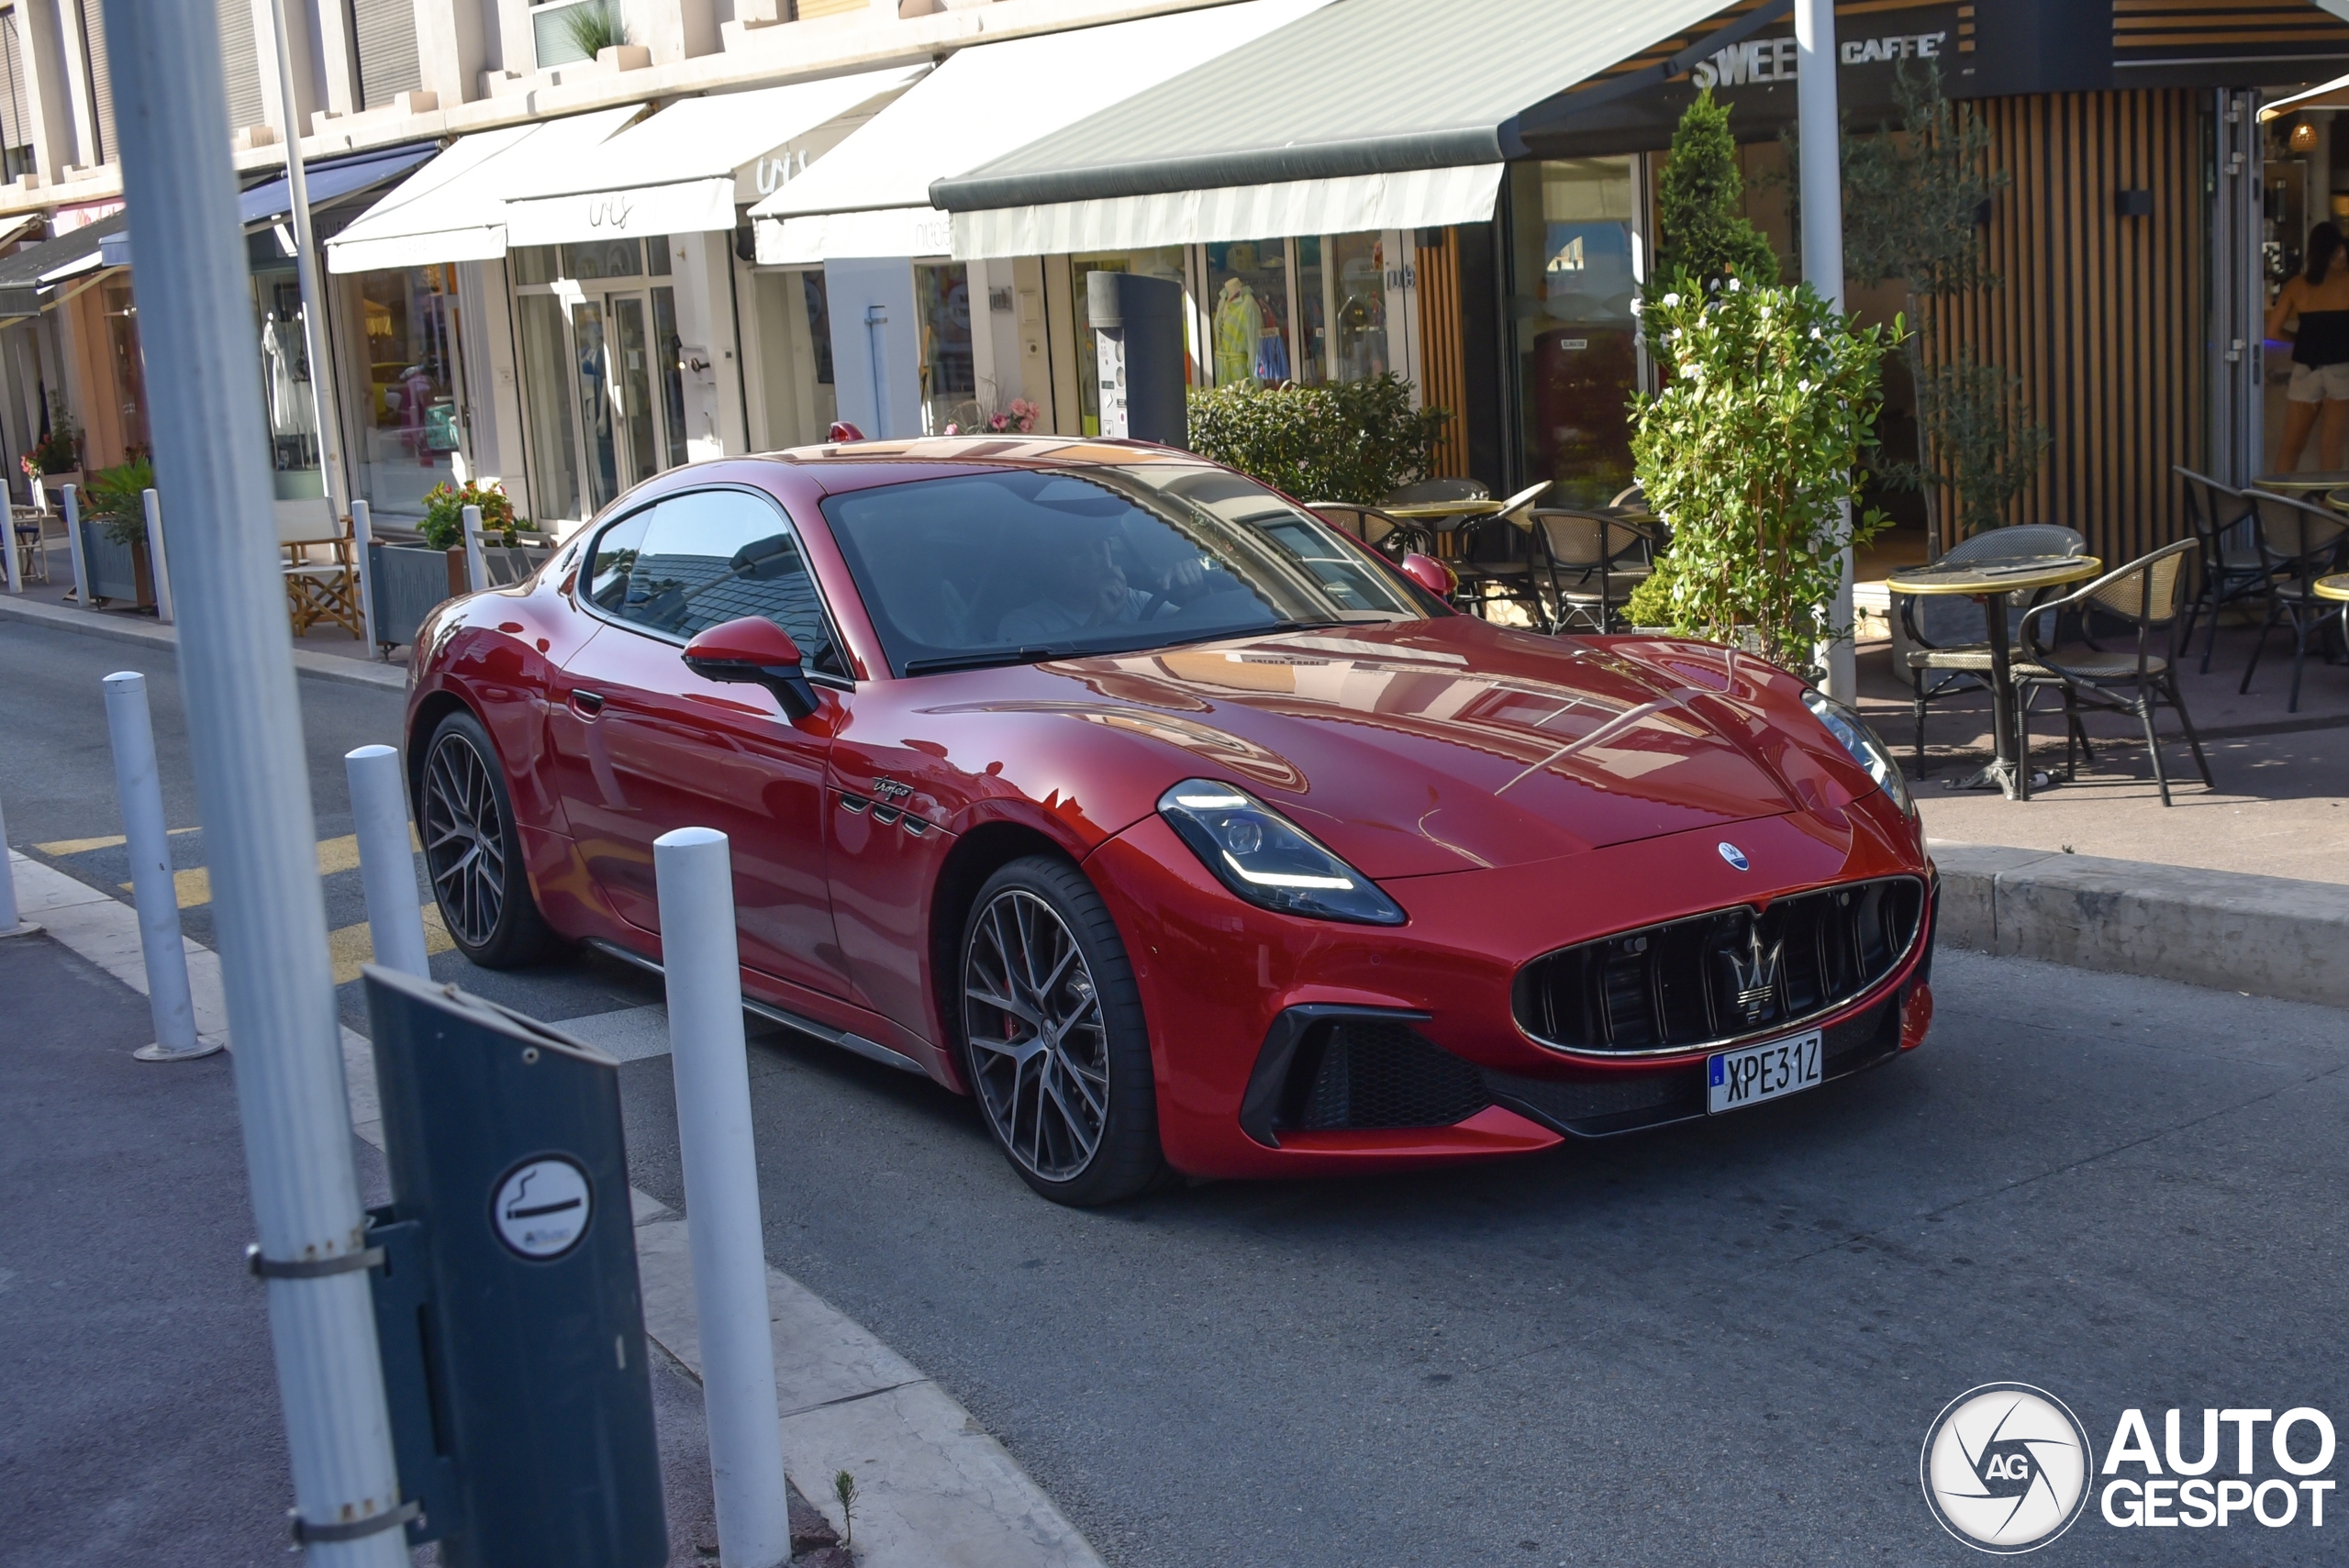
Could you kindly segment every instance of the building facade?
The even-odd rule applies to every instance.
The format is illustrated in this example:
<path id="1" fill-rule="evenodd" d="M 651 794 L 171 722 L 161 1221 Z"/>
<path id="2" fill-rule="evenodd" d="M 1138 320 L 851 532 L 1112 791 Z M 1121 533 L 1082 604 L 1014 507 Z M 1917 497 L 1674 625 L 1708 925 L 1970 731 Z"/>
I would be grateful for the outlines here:
<path id="1" fill-rule="evenodd" d="M 283 103 L 269 4 L 217 0 L 233 156 L 245 177 L 255 349 L 283 505 L 363 497 L 385 524 L 414 517 L 436 483 L 498 479 L 533 524 L 562 532 L 649 474 L 694 458 L 820 440 L 836 418 L 892 437 L 1022 420 L 1069 435 L 1099 430 L 1085 276 L 1106 267 L 1178 279 L 1188 299 L 1194 384 L 1307 383 L 1396 373 L 1454 415 L 1442 464 L 1503 488 L 1550 479 L 1560 500 L 1602 501 L 1630 481 L 1629 399 L 1647 376 L 1630 306 L 1656 246 L 1653 188 L 1674 121 L 1702 85 L 1728 103 L 1747 165 L 1751 214 L 1787 249 L 1779 141 L 1797 96 L 1788 0 L 304 0 L 288 7 L 294 103 Z M 2008 185 L 1982 217 L 1998 284 L 1958 303 L 1959 349 L 2012 369 L 2054 444 L 2014 517 L 2081 526 L 2109 559 L 2132 554 L 2180 528 L 2172 463 L 2246 478 L 2272 456 L 2280 355 L 2261 344 L 2260 311 L 2349 172 L 2321 96 L 2263 123 L 2260 113 L 2349 72 L 2349 21 L 2312 0 L 2182 6 L 2172 0 L 1849 0 L 1838 6 L 1840 92 L 1855 131 L 1884 117 L 1900 62 L 1930 63 L 1982 114 Z M 0 436 L 17 452 L 70 422 L 94 467 L 144 443 L 146 403 L 98 0 L 11 0 L 0 16 Z M 328 278 L 325 364 L 309 363 L 281 177 L 286 136 L 300 133 Z M 1856 310 L 1888 317 L 1898 291 L 1854 289 Z"/>

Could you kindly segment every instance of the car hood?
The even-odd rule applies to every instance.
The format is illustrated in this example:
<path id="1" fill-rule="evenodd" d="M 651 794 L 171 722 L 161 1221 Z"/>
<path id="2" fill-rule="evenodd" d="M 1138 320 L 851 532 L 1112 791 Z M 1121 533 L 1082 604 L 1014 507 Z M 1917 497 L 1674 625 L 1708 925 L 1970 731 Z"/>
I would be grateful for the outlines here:
<path id="1" fill-rule="evenodd" d="M 1801 684 L 1774 666 L 1709 645 L 1670 640 L 1551 639 L 1456 617 L 1419 622 L 1352 626 L 1044 664 L 1034 673 L 1085 690 L 1064 710 L 1191 752 L 1197 773 L 1239 779 L 1369 875 L 1382 880 L 1545 860 L 1650 837 L 1793 812 L 1842 839 L 1843 805 L 1875 787 L 1800 705 Z M 1064 705 L 1030 699 L 1028 711 Z"/>

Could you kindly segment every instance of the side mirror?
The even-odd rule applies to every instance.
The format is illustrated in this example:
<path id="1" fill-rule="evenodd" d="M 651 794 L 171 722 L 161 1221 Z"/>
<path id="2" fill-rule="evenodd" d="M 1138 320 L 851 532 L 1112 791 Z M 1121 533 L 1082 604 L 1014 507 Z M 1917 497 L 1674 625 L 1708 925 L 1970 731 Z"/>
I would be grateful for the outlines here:
<path id="1" fill-rule="evenodd" d="M 1458 580 L 1455 573 L 1442 562 L 1423 553 L 1412 552 L 1405 556 L 1399 564 L 1399 570 L 1414 583 L 1448 603 L 1457 591 Z"/>
<path id="2" fill-rule="evenodd" d="M 852 422 L 838 419 L 830 425 L 828 435 L 829 440 L 833 443 L 861 442 L 866 439 L 860 428 Z"/>
<path id="3" fill-rule="evenodd" d="M 745 617 L 707 628 L 690 640 L 681 657 L 693 673 L 713 682 L 759 684 L 772 690 L 788 720 L 794 721 L 818 711 L 817 694 L 804 673 L 802 655 L 792 637 L 775 623 L 762 617 Z"/>

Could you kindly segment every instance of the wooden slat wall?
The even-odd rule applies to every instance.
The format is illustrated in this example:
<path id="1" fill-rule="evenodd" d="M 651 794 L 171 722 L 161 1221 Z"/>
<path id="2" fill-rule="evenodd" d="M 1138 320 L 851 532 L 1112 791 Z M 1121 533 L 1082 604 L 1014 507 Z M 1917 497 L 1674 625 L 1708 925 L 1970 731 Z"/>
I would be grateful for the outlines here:
<path id="1" fill-rule="evenodd" d="M 2010 506 L 2009 521 L 2062 522 L 2087 533 L 2092 552 L 2116 565 L 2182 535 L 2187 529 L 2172 464 L 2204 467 L 2206 220 L 2201 197 L 2200 95 L 2185 89 L 2032 95 L 1979 102 L 1993 136 L 1992 159 L 2014 182 L 1997 200 L 1987 232 L 1989 264 L 2004 284 L 1954 303 L 1949 339 L 2023 377 L 2022 398 L 2054 439 L 2033 484 Z M 2114 194 L 2149 189 L 2154 211 L 2143 217 L 2116 217 Z"/>
<path id="2" fill-rule="evenodd" d="M 1454 414 L 1436 451 L 1435 477 L 1464 477 L 1469 474 L 1469 449 L 1465 416 L 1466 387 L 1461 302 L 1459 246 L 1456 229 L 1443 228 L 1442 246 L 1419 245 L 1415 260 L 1419 315 L 1419 376 L 1422 406 L 1447 407 Z"/>

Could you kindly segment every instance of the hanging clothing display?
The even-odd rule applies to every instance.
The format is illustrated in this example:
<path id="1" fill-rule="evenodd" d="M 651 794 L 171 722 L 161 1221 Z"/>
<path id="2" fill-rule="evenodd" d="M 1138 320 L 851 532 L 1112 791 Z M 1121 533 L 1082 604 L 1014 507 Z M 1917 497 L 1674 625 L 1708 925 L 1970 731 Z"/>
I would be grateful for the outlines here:
<path id="1" fill-rule="evenodd" d="M 1259 338 L 1255 364 L 1255 373 L 1258 379 L 1268 384 L 1279 384 L 1290 379 L 1289 363 L 1286 341 L 1275 328 L 1268 325 Z"/>
<path id="2" fill-rule="evenodd" d="M 1255 368 L 1265 322 L 1256 297 L 1241 279 L 1228 279 L 1215 308 L 1213 330 L 1215 384 L 1219 386 L 1261 380 Z"/>
<path id="3" fill-rule="evenodd" d="M 280 437 L 308 436 L 316 434 L 316 412 L 306 376 L 299 322 L 278 320 L 273 312 L 262 323 L 261 350 L 265 370 L 273 436 Z"/>

